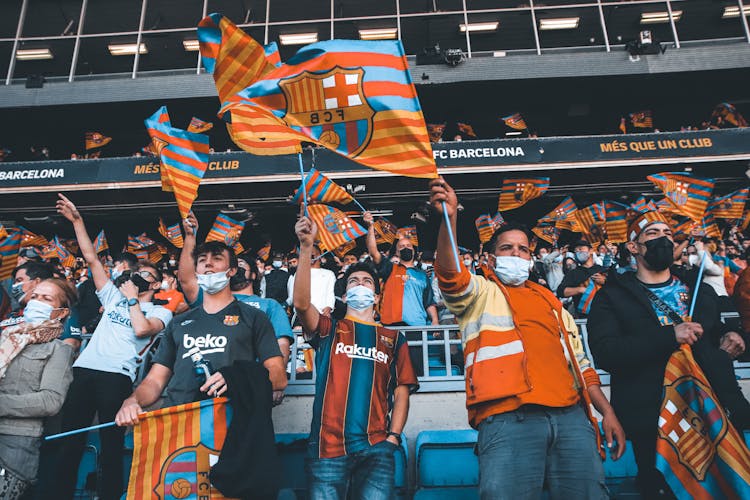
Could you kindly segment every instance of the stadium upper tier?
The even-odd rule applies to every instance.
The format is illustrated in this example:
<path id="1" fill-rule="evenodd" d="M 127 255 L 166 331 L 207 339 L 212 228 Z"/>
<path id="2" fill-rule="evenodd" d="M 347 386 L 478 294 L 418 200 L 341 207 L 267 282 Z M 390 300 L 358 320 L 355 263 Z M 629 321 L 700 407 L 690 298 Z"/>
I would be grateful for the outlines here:
<path id="1" fill-rule="evenodd" d="M 395 0 L 387 3 L 368 0 L 337 0 L 309 2 L 290 0 L 115 0 L 101 1 L 69 0 L 5 0 L 0 18 L 0 61 L 9 63 L 0 67 L 6 85 L 35 76 L 72 82 L 102 75 L 118 75 L 129 78 L 166 71 L 201 73 L 195 26 L 207 12 L 221 12 L 262 43 L 278 42 L 282 60 L 289 58 L 302 44 L 331 39 L 401 39 L 418 76 L 417 83 L 432 83 L 484 77 L 481 65 L 468 72 L 420 71 L 417 65 L 454 65 L 488 56 L 494 59 L 522 55 L 535 56 L 583 51 L 595 64 L 574 65 L 570 70 L 588 74 L 595 70 L 587 66 L 601 66 L 600 55 L 612 53 L 611 63 L 627 64 L 629 59 L 657 57 L 664 51 L 694 50 L 696 44 L 715 50 L 705 54 L 703 68 L 691 53 L 694 66 L 681 69 L 670 60 L 671 71 L 711 69 L 711 61 L 723 68 L 748 66 L 750 34 L 746 17 L 750 10 L 738 1 L 689 0 L 652 1 L 534 0 Z M 495 71 L 495 78 L 530 77 L 534 73 L 512 65 Z M 651 72 L 653 64 L 626 66 L 620 72 Z M 538 67 L 533 69 L 543 74 L 548 71 Z"/>

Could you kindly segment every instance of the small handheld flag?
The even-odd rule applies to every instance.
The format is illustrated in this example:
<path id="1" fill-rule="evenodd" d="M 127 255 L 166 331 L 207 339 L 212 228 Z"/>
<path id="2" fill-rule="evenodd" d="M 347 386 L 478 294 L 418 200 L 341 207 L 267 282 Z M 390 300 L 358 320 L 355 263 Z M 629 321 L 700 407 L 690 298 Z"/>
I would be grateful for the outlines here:
<path id="1" fill-rule="evenodd" d="M 320 248 L 325 252 L 332 251 L 341 246 L 361 236 L 366 235 L 367 231 L 338 209 L 322 204 L 315 204 L 308 206 L 309 216 L 315 223 L 319 229 L 318 237 L 320 241 Z"/>
<path id="2" fill-rule="evenodd" d="M 713 179 L 700 178 L 684 172 L 666 172 L 647 176 L 648 180 L 654 183 L 664 194 L 676 211 L 696 221 L 700 221 L 703 217 L 707 207 L 712 198 L 714 183 Z"/>
<path id="3" fill-rule="evenodd" d="M 548 190 L 551 180 L 547 177 L 541 177 L 539 178 L 505 179 L 502 185 L 498 202 L 498 211 L 506 211 L 521 207 L 530 200 L 540 197 Z"/>

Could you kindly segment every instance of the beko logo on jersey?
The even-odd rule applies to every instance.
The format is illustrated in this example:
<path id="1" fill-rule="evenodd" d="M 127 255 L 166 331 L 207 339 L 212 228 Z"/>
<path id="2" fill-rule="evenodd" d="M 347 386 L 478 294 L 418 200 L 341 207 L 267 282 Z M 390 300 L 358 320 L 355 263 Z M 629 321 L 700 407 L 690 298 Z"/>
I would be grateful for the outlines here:
<path id="1" fill-rule="evenodd" d="M 346 354 L 349 358 L 353 358 L 373 360 L 387 365 L 389 357 L 386 353 L 378 350 L 374 347 L 365 348 L 358 345 L 357 344 L 351 345 L 344 344 L 343 342 L 336 343 L 335 354 Z"/>
<path id="2" fill-rule="evenodd" d="M 188 350 L 197 347 L 201 349 L 211 349 L 223 351 L 227 344 L 227 338 L 223 336 L 212 336 L 210 333 L 203 336 L 195 337 L 186 334 L 183 338 L 183 347 Z"/>

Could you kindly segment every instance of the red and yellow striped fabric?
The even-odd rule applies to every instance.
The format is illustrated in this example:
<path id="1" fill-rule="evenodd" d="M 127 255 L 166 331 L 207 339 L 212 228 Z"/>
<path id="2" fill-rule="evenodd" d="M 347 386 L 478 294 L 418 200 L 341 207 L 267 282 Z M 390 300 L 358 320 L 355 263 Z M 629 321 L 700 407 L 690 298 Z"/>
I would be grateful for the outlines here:
<path id="1" fill-rule="evenodd" d="M 550 177 L 538 178 L 506 179 L 503 182 L 498 202 L 498 211 L 506 211 L 521 207 L 530 200 L 540 197 L 548 190 L 550 183 Z"/>
<path id="2" fill-rule="evenodd" d="M 140 423 L 134 427 L 134 449 L 126 500 L 133 500 L 151 498 L 168 499 L 201 498 L 207 500 L 217 500 L 226 498 L 210 484 L 209 475 L 210 469 L 220 455 L 231 419 L 231 409 L 225 397 L 169 407 L 140 415 Z"/>
<path id="3" fill-rule="evenodd" d="M 397 239 L 398 228 L 386 219 L 382 218 L 377 220 L 373 224 L 377 244 L 391 244 Z"/>
<path id="4" fill-rule="evenodd" d="M 0 281 L 11 278 L 13 270 L 17 265 L 18 256 L 20 248 L 21 236 L 21 232 L 15 228 L 8 227 L 6 231 L 8 235 L 0 241 L 0 256 L 3 260 L 0 264 Z"/>
<path id="5" fill-rule="evenodd" d="M 627 207 L 619 203 L 610 201 L 606 201 L 604 204 L 606 219 L 605 224 L 608 240 L 613 243 L 622 243 L 628 241 L 627 236 Z"/>
<path id="6" fill-rule="evenodd" d="M 41 246 L 49 244 L 49 241 L 45 237 L 32 232 L 22 226 L 18 226 L 22 233 L 21 238 L 21 247 L 32 247 Z"/>
<path id="7" fill-rule="evenodd" d="M 264 246 L 259 249 L 258 248 L 257 255 L 259 259 L 261 259 L 264 263 L 268 259 L 271 253 L 271 244 L 267 242 Z"/>
<path id="8" fill-rule="evenodd" d="M 109 249 L 108 243 L 106 237 L 104 230 L 102 229 L 98 234 L 94 242 L 94 249 L 97 254 L 104 251 Z"/>
<path id="9" fill-rule="evenodd" d="M 159 218 L 159 226 L 158 230 L 161 235 L 177 248 L 182 248 L 184 243 L 183 237 L 179 223 L 173 225 L 167 226 L 165 224 L 161 218 Z"/>
<path id="10" fill-rule="evenodd" d="M 245 226 L 245 221 L 237 221 L 233 219 L 225 214 L 219 213 L 216 218 L 214 223 L 207 236 L 205 241 L 220 241 L 225 243 L 231 247 L 239 240 L 241 234 Z"/>
<path id="11" fill-rule="evenodd" d="M 553 225 L 540 225 L 532 228 L 532 232 L 541 239 L 551 244 L 552 245 L 556 245 L 558 239 L 561 231 Z"/>
<path id="12" fill-rule="evenodd" d="M 353 201 L 353 198 L 345 189 L 338 185 L 326 176 L 314 168 L 312 168 L 305 176 L 304 183 L 308 202 L 313 201 L 324 203 L 330 203 L 334 202 L 343 204 L 347 204 Z M 292 199 L 292 203 L 301 203 L 304 201 L 301 189 L 297 189 Z"/>
<path id="13" fill-rule="evenodd" d="M 417 247 L 419 246 L 418 235 L 416 225 L 411 225 L 409 226 L 405 226 L 397 230 L 397 239 L 405 238 L 409 239 L 413 246 Z"/>
<path id="14" fill-rule="evenodd" d="M 716 198 L 709 205 L 708 209 L 715 218 L 719 218 L 738 219 L 742 218 L 748 197 L 750 193 L 750 188 L 743 188 L 722 197 Z"/>
<path id="15" fill-rule="evenodd" d="M 341 211 L 329 206 L 321 204 L 308 205 L 308 215 L 314 221 L 318 228 L 319 245 L 323 252 L 332 251 L 341 246 L 357 238 L 366 234 L 365 230 Z"/>
<path id="16" fill-rule="evenodd" d="M 654 183 L 664 194 L 666 198 L 673 206 L 676 211 L 696 221 L 701 221 L 712 198 L 714 183 L 713 179 L 700 178 L 684 172 L 666 172 L 647 176 L 648 180 Z"/>

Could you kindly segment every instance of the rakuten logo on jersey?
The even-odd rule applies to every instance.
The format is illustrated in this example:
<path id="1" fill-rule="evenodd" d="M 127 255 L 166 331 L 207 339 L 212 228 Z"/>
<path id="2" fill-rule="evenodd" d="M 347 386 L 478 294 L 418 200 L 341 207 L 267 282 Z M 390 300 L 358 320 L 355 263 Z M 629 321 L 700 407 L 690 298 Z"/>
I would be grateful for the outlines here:
<path id="1" fill-rule="evenodd" d="M 344 344 L 343 342 L 336 343 L 335 354 L 344 354 L 351 358 L 364 359 L 371 360 L 385 364 L 388 363 L 389 356 L 383 352 L 374 347 L 365 348 L 358 345 L 357 344 L 351 345 Z"/>
<path id="2" fill-rule="evenodd" d="M 202 335 L 204 336 L 193 337 L 186 333 L 183 338 L 183 346 L 185 350 L 189 350 L 196 346 L 201 350 L 201 354 L 205 354 L 217 352 L 224 352 L 227 344 L 227 338 L 224 336 L 214 336 L 210 334 Z M 187 353 L 182 358 L 188 357 Z"/>

